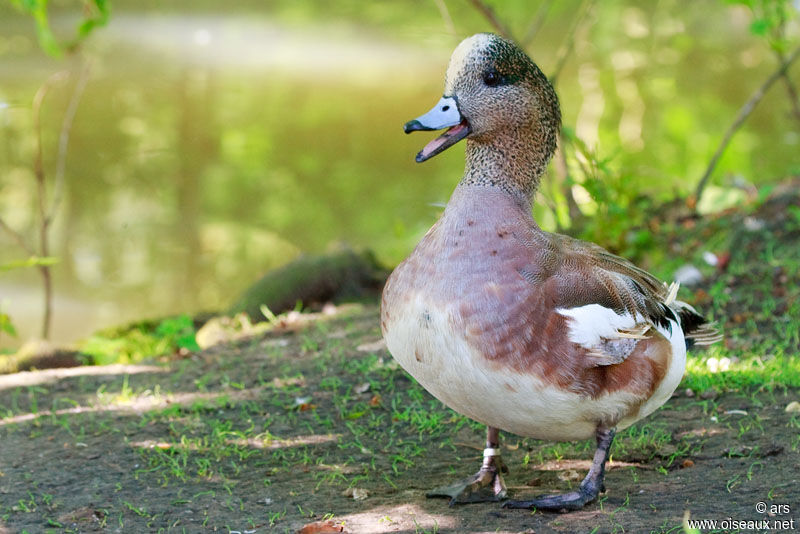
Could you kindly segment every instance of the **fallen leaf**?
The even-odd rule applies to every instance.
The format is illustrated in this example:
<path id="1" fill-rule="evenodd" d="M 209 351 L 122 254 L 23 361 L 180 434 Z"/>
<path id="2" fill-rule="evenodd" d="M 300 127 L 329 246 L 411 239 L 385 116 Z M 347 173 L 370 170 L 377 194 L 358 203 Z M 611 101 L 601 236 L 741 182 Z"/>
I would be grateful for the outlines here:
<path id="1" fill-rule="evenodd" d="M 276 388 L 283 388 L 289 386 L 296 386 L 305 387 L 306 383 L 304 377 L 279 378 L 277 377 L 272 380 L 271 384 Z"/>
<path id="2" fill-rule="evenodd" d="M 355 500 L 364 500 L 369 497 L 369 493 L 367 489 L 353 487 L 349 487 L 342 492 L 342 496 L 351 497 Z"/>
<path id="3" fill-rule="evenodd" d="M 704 391 L 700 394 L 700 398 L 706 400 L 712 399 L 718 396 L 718 394 L 715 389 L 711 388 Z"/>
<path id="4" fill-rule="evenodd" d="M 376 394 L 370 399 L 369 404 L 370 406 L 375 407 L 381 404 L 381 400 L 382 400 L 381 396 L 377 394 Z"/>
<path id="5" fill-rule="evenodd" d="M 785 412 L 790 413 L 800 413 L 800 402 L 796 401 L 793 401 L 786 406 L 785 411 Z"/>
<path id="6" fill-rule="evenodd" d="M 353 499 L 356 500 L 364 500 L 368 498 L 369 494 L 369 493 L 366 489 L 360 488 L 353 488 Z"/>
<path id="7" fill-rule="evenodd" d="M 717 254 L 718 263 L 717 264 L 717 268 L 720 272 L 726 269 L 730 261 L 731 255 L 728 251 Z"/>
<path id="8" fill-rule="evenodd" d="M 344 532 L 344 526 L 341 524 L 337 524 L 331 520 L 321 521 L 307 524 L 297 531 L 297 534 L 327 534 L 340 533 Z"/>
<path id="9" fill-rule="evenodd" d="M 376 341 L 359 345 L 356 349 L 361 352 L 374 352 L 385 349 L 386 345 L 385 340 L 382 338 Z"/>
<path id="10" fill-rule="evenodd" d="M 726 410 L 724 413 L 727 415 L 736 415 L 747 416 L 748 412 L 744 410 L 737 409 L 733 409 L 731 410 Z"/>

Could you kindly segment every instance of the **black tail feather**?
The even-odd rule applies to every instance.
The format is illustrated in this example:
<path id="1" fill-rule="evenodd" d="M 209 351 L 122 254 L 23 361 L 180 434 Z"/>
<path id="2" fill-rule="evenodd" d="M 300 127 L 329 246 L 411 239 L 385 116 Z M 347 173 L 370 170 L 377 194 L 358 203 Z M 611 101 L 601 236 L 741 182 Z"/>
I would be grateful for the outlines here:
<path id="1" fill-rule="evenodd" d="M 676 307 L 676 311 L 679 317 L 682 328 L 684 332 L 686 347 L 688 349 L 696 345 L 709 345 L 721 340 L 722 336 L 713 323 L 709 323 L 705 318 L 688 305 L 684 305 Z"/>

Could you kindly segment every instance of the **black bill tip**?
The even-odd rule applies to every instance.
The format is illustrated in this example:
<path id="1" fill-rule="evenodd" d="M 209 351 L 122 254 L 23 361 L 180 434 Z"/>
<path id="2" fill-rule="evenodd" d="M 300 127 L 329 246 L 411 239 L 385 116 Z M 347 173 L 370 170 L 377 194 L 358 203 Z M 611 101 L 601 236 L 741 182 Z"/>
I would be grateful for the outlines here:
<path id="1" fill-rule="evenodd" d="M 403 129 L 406 134 L 408 134 L 414 131 L 418 131 L 431 130 L 431 128 L 426 127 L 421 124 L 418 119 L 414 119 L 404 124 Z"/>

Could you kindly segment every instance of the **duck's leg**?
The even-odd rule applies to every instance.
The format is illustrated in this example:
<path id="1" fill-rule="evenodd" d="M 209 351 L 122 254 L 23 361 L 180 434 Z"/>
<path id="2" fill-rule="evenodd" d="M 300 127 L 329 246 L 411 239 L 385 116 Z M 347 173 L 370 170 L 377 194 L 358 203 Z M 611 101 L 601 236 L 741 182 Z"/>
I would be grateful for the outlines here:
<path id="1" fill-rule="evenodd" d="M 482 466 L 476 474 L 447 486 L 439 487 L 426 494 L 427 497 L 450 497 L 450 505 L 462 503 L 487 502 L 496 502 L 506 498 L 506 488 L 501 475 L 509 471 L 502 461 L 499 446 L 499 430 L 492 427 L 487 427 L 487 437 Z"/>
<path id="2" fill-rule="evenodd" d="M 603 482 L 606 463 L 608 459 L 611 445 L 615 434 L 614 429 L 607 429 L 599 426 L 596 432 L 597 446 L 591 467 L 587 475 L 581 483 L 577 491 L 563 494 L 544 496 L 535 499 L 524 501 L 507 501 L 502 506 L 508 508 L 522 508 L 554 511 L 569 510 L 578 510 L 586 504 L 595 500 L 601 491 L 605 490 Z"/>

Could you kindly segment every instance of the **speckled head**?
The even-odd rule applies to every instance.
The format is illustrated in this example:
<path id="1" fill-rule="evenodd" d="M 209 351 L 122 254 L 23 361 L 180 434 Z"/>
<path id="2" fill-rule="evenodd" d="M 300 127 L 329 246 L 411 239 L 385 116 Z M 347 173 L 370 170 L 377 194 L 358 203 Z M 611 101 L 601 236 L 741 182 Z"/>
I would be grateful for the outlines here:
<path id="1" fill-rule="evenodd" d="M 540 69 L 517 45 L 494 34 L 480 33 L 463 40 L 454 51 L 446 72 L 444 96 L 430 112 L 406 124 L 405 132 L 449 128 L 444 134 L 427 145 L 417 156 L 417 161 L 423 161 L 435 155 L 464 138 L 480 143 L 493 143 L 497 138 L 510 137 L 529 140 L 546 164 L 555 149 L 557 136 L 561 123 L 559 104 L 554 90 Z"/>

